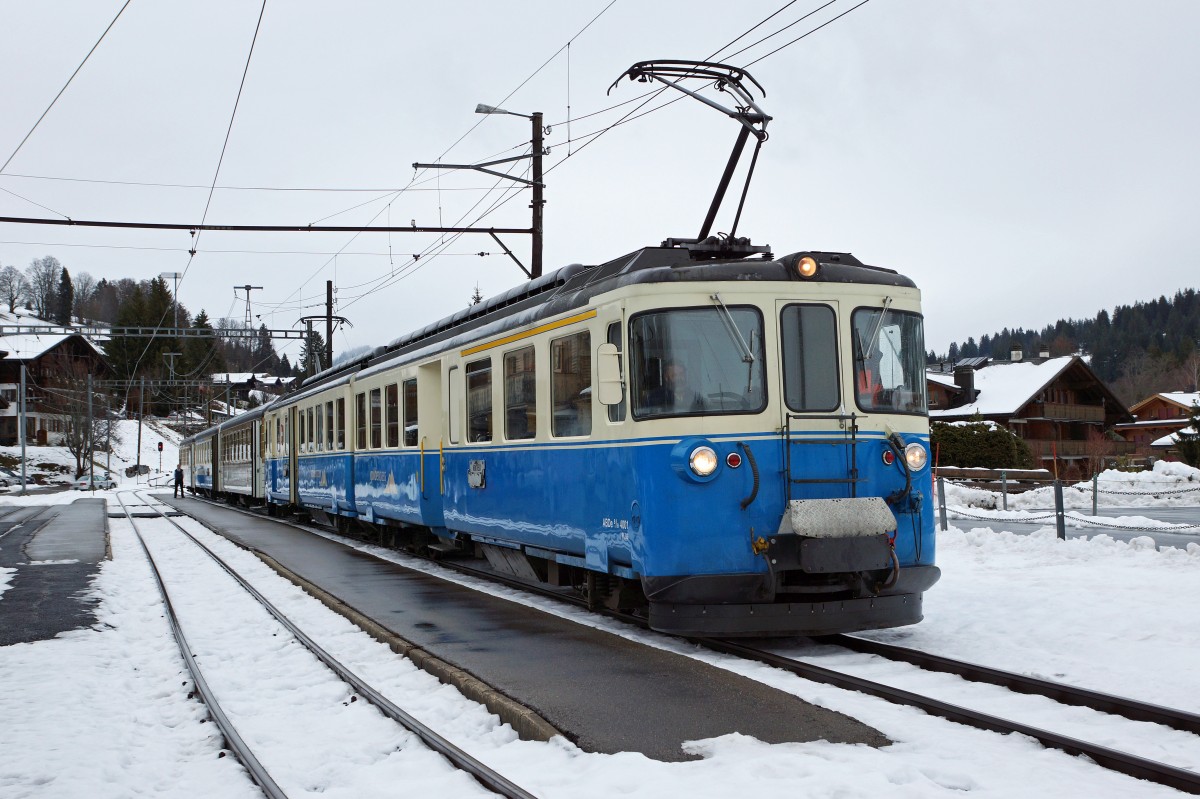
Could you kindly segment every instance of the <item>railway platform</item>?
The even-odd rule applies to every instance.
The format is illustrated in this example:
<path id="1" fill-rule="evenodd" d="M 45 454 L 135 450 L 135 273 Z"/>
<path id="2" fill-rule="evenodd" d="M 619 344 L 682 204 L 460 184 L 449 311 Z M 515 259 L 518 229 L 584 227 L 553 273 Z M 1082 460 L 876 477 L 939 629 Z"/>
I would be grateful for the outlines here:
<path id="1" fill-rule="evenodd" d="M 0 646 L 49 639 L 63 632 L 94 624 L 94 601 L 86 597 L 86 589 L 108 554 L 105 500 L 96 498 L 81 498 L 68 505 L 14 507 L 0 517 L 0 567 L 15 569 L 0 600 Z"/>
<path id="2" fill-rule="evenodd" d="M 681 744 L 737 732 L 771 743 L 823 740 L 882 746 L 890 742 L 881 733 L 849 717 L 806 703 L 794 696 L 687 657 L 659 650 L 382 560 L 342 544 L 268 519 L 190 499 L 174 500 L 158 494 L 157 498 L 207 523 L 235 541 L 259 552 L 381 627 L 432 656 L 478 678 L 516 704 L 531 711 L 586 751 L 605 753 L 636 751 L 659 761 L 690 760 Z"/>

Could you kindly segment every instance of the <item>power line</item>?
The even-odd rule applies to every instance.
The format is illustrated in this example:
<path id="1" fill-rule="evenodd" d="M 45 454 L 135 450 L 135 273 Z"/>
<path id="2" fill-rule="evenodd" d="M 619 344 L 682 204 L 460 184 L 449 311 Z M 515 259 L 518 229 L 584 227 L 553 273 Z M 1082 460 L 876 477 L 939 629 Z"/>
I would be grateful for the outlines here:
<path id="1" fill-rule="evenodd" d="M 13 152 L 0 168 L 0 174 L 5 170 L 63 94 L 104 39 L 128 6 L 131 0 L 127 0 L 122 6 L 96 42 L 59 91 Z"/>

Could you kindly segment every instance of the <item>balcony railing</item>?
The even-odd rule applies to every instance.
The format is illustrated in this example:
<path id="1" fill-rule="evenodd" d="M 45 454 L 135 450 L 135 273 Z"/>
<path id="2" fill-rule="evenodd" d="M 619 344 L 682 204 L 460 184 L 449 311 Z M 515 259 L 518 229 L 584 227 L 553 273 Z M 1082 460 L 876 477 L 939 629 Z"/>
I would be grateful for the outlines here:
<path id="1" fill-rule="evenodd" d="M 1065 421 L 1103 422 L 1105 418 L 1105 410 L 1103 406 L 1045 402 L 1034 405 L 1031 409 L 1031 417 Z"/>
<path id="2" fill-rule="evenodd" d="M 1100 442 L 1081 440 L 1071 440 L 1055 441 L 1043 439 L 1025 439 L 1034 458 L 1067 457 L 1108 456 L 1130 454 L 1135 452 L 1136 446 L 1134 442 L 1107 440 Z"/>

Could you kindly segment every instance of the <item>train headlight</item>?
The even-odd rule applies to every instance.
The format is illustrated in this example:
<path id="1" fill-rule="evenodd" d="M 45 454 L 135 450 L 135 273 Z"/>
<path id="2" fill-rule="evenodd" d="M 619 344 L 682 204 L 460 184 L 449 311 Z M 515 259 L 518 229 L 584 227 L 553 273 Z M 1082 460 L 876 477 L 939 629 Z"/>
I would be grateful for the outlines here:
<path id="1" fill-rule="evenodd" d="M 818 263 L 812 256 L 805 256 L 796 261 L 796 270 L 800 277 L 805 278 L 811 278 L 818 272 Z"/>
<path id="2" fill-rule="evenodd" d="M 921 469 L 926 465 L 927 459 L 927 450 L 919 443 L 914 442 L 907 445 L 905 449 L 905 458 L 910 471 L 917 471 Z"/>
<path id="3" fill-rule="evenodd" d="M 715 452 L 711 447 L 705 446 L 700 446 L 691 451 L 689 458 L 689 466 L 693 473 L 701 477 L 709 477 L 717 468 L 719 461 Z"/>

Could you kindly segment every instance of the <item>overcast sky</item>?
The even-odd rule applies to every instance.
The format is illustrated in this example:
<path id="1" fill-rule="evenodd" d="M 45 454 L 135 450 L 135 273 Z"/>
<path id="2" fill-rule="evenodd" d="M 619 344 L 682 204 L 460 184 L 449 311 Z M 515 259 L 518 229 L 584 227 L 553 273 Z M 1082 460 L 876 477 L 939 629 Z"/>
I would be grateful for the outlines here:
<path id="1" fill-rule="evenodd" d="M 639 247 L 697 232 L 738 129 L 735 122 L 692 100 L 681 101 L 589 140 L 636 105 L 578 119 L 644 93 L 646 86 L 625 81 L 606 96 L 609 85 L 636 60 L 716 58 L 744 66 L 858 3 L 842 0 L 741 55 L 732 53 L 819 7 L 818 0 L 795 3 L 732 48 L 718 50 L 783 5 L 785 0 L 654 2 L 609 1 L 496 3 L 268 2 L 219 174 L 217 169 L 261 5 L 249 1 L 141 2 L 133 1 L 1 176 L 0 216 L 195 224 L 466 225 L 529 226 L 527 191 L 477 222 L 498 197 L 493 177 L 468 172 L 414 173 L 412 162 L 468 163 L 519 154 L 531 125 L 517 116 L 475 116 L 477 102 L 546 115 L 546 270 L 573 262 L 598 263 Z M 1200 138 L 1195 84 L 1200 75 L 1200 4 L 1193 1 L 873 0 L 748 69 L 767 91 L 761 105 L 773 118 L 739 232 L 781 254 L 808 249 L 851 251 L 867 263 L 899 269 L 923 288 L 929 348 L 1008 326 L 1034 327 L 1199 284 Z M 245 315 L 233 286 L 254 283 L 252 314 L 272 328 L 290 328 L 302 315 L 323 313 L 325 280 L 335 280 L 338 312 L 354 324 L 335 335 L 335 350 L 381 344 L 466 306 L 476 285 L 488 297 L 521 282 L 523 275 L 488 236 L 466 236 L 442 246 L 436 235 L 201 233 L 193 259 L 189 233 L 2 224 L 0 263 L 25 268 L 33 258 L 54 254 L 73 274 L 143 278 L 187 270 L 178 292 L 187 308 L 217 317 Z M 0 164 L 7 161 L 122 6 L 122 2 L 0 2 Z M 505 241 L 528 264 L 529 238 L 513 235 Z M 729 230 L 732 205 L 714 227 Z"/>

